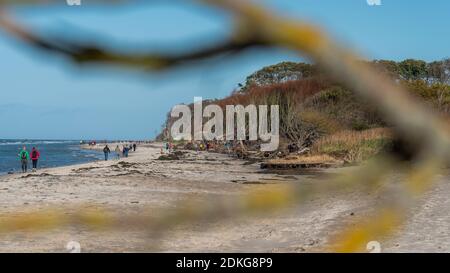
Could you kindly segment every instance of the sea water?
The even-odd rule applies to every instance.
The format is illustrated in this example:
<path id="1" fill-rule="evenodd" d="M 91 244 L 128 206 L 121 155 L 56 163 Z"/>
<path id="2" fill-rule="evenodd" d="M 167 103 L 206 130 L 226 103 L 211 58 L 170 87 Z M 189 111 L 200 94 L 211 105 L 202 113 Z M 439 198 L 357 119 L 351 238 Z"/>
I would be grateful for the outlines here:
<path id="1" fill-rule="evenodd" d="M 38 168 L 44 168 L 64 166 L 90 162 L 101 160 L 103 157 L 103 153 L 99 151 L 89 150 L 84 150 L 80 148 L 79 141 L 61 140 L 24 140 L 0 139 L 0 175 L 13 172 L 15 173 L 21 171 L 21 166 L 20 159 L 18 155 L 23 146 L 26 146 L 27 150 L 31 155 L 32 148 L 35 147 L 39 150 L 41 156 L 38 163 Z M 31 160 L 29 163 L 29 169 L 31 169 Z"/>

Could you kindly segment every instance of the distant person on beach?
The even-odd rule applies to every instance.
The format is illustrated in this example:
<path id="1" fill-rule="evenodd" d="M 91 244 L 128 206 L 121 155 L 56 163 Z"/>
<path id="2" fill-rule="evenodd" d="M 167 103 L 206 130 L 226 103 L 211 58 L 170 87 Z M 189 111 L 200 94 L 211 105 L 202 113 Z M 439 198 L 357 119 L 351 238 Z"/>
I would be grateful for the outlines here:
<path id="1" fill-rule="evenodd" d="M 19 154 L 19 158 L 21 162 L 21 164 L 22 172 L 25 173 L 27 172 L 29 156 L 28 150 L 27 152 L 25 145 Z"/>
<path id="2" fill-rule="evenodd" d="M 121 151 L 119 145 L 117 145 L 115 149 L 115 151 L 118 161 L 120 158 Z"/>
<path id="3" fill-rule="evenodd" d="M 127 146 L 123 146 L 123 155 L 124 157 L 128 157 L 129 148 Z"/>
<path id="4" fill-rule="evenodd" d="M 135 153 L 137 146 L 137 145 L 135 142 L 133 145 L 133 150 Z"/>
<path id="5" fill-rule="evenodd" d="M 108 159 L 108 156 L 111 151 L 110 150 L 108 146 L 109 145 L 106 145 L 103 150 L 105 157 L 105 161 L 109 160 Z"/>
<path id="6" fill-rule="evenodd" d="M 32 166 L 32 170 L 34 173 L 37 169 L 38 160 L 40 157 L 40 152 L 34 147 L 33 146 L 31 154 Z"/>

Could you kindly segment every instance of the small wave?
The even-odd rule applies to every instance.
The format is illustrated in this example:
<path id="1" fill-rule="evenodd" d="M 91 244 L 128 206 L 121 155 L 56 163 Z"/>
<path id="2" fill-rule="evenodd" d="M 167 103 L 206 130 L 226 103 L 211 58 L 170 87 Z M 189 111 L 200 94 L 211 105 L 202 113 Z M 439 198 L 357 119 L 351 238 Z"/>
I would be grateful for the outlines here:
<path id="1" fill-rule="evenodd" d="M 31 140 L 26 140 L 24 141 L 0 141 L 0 146 L 5 146 L 24 145 L 37 145 L 56 144 L 62 144 L 75 143 L 78 141 L 70 141 L 66 140 L 62 141 L 52 140 L 37 140 L 35 141 Z"/>

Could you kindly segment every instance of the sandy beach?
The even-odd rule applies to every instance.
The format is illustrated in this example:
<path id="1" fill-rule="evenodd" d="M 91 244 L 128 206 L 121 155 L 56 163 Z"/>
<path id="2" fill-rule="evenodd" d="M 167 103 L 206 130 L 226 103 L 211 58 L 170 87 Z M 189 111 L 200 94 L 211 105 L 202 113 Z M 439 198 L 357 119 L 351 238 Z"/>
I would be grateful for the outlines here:
<path id="1" fill-rule="evenodd" d="M 160 155 L 160 143 L 142 145 L 128 158 L 40 170 L 35 173 L 7 175 L 0 177 L 0 215 L 5 216 L 29 210 L 43 210 L 53 207 L 65 207 L 70 214 L 70 209 L 83 205 L 106 208 L 121 214 L 136 215 L 150 209 L 156 212 L 161 209 L 172 208 L 181 200 L 194 197 L 200 201 L 217 196 L 237 195 L 275 183 L 320 183 L 324 172 L 336 172 L 340 169 L 292 174 L 281 174 L 262 172 L 257 164 L 248 164 L 244 161 L 233 159 L 221 154 L 189 151 L 181 160 L 167 161 L 156 160 Z M 355 216 L 360 216 L 369 212 L 379 197 L 356 191 L 340 195 L 316 197 L 300 207 L 293 207 L 283 213 L 215 222 L 206 226 L 196 225 L 178 227 L 162 239 L 157 251 L 170 252 L 309 252 L 322 251 L 332 235 L 343 225 L 350 222 Z M 66 245 L 70 240 L 80 242 L 82 252 L 140 252 L 155 251 L 144 232 L 132 230 L 128 232 L 102 232 L 69 227 L 46 232 L 1 234 L 0 252 L 67 252 Z M 432 251 L 450 251 L 450 234 L 445 227 L 450 223 L 450 217 L 445 213 L 450 205 L 447 197 L 450 192 L 450 185 L 442 183 L 417 206 L 405 230 L 382 246 L 385 252 Z M 110 144 L 112 151 L 116 145 Z"/>

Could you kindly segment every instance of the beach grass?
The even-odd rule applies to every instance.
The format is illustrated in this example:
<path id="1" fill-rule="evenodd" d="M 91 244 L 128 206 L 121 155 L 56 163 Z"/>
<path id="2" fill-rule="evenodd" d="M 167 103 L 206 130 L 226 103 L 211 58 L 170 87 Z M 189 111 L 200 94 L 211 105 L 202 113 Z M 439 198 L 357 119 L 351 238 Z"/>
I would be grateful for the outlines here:
<path id="1" fill-rule="evenodd" d="M 326 136 L 315 142 L 312 148 L 312 154 L 326 154 L 333 157 L 338 158 L 351 163 L 359 163 L 376 155 L 383 151 L 392 141 L 392 134 L 390 130 L 386 128 L 377 128 L 361 131 L 345 130 L 332 135 Z"/>

